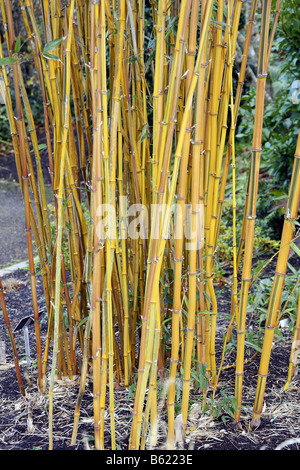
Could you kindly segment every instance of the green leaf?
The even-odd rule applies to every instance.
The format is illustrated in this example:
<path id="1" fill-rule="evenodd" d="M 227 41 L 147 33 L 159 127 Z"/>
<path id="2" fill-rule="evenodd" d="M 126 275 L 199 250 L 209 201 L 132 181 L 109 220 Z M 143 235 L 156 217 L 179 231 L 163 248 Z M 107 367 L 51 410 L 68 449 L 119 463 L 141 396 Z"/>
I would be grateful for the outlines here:
<path id="1" fill-rule="evenodd" d="M 41 150 L 47 149 L 47 145 L 45 144 L 39 144 L 38 147 L 39 152 Z M 34 149 L 33 149 L 29 152 L 33 153 L 34 151 Z"/>
<path id="2" fill-rule="evenodd" d="M 256 350 L 256 351 L 260 353 L 262 352 L 262 348 L 257 344 L 253 342 L 246 340 L 245 343 L 246 345 L 251 347 Z"/>
<path id="3" fill-rule="evenodd" d="M 298 275 L 298 271 L 293 267 L 295 266 L 293 266 L 289 263 L 287 263 L 287 264 L 289 268 L 293 273 L 293 274 L 297 276 Z"/>
<path id="4" fill-rule="evenodd" d="M 148 124 L 145 124 L 143 127 L 140 138 L 140 142 L 144 142 L 142 141 L 149 136 L 148 128 Z"/>
<path id="5" fill-rule="evenodd" d="M 209 21 L 211 22 L 209 23 L 213 23 L 212 24 L 224 27 L 228 27 L 228 28 L 231 26 L 226 23 L 219 21 L 217 21 L 213 19 Z"/>
<path id="6" fill-rule="evenodd" d="M 232 407 L 234 412 L 237 413 L 238 409 L 238 402 L 236 398 L 232 397 L 231 404 L 232 402 Z"/>
<path id="7" fill-rule="evenodd" d="M 3 58 L 0 58 L 0 66 L 9 65 L 14 63 L 18 61 L 18 58 L 12 57 L 7 57 Z"/>
<path id="8" fill-rule="evenodd" d="M 14 49 L 14 53 L 18 53 L 20 51 L 21 43 L 21 38 L 19 34 L 17 40 L 18 41 L 16 41 Z"/>
<path id="9" fill-rule="evenodd" d="M 84 324 L 88 320 L 88 316 L 84 318 L 78 323 L 77 328 L 78 328 Z"/>
<path id="10" fill-rule="evenodd" d="M 63 40 L 63 38 L 59 38 L 57 39 L 56 39 L 47 43 L 44 48 L 43 53 L 47 53 L 54 50 Z"/>
<path id="11" fill-rule="evenodd" d="M 176 17 L 175 17 L 171 20 L 169 21 L 168 25 L 168 29 L 165 35 L 165 41 L 168 38 L 172 31 L 176 36 L 176 31 L 174 27 L 175 23 L 178 19 L 177 15 Z"/>
<path id="12" fill-rule="evenodd" d="M 300 250 L 296 245 L 295 243 L 291 243 L 290 245 L 294 252 L 300 257 Z"/>
<path id="13" fill-rule="evenodd" d="M 38 150 L 42 150 L 47 149 L 47 145 L 45 144 L 39 144 L 38 146 Z"/>
<path id="14" fill-rule="evenodd" d="M 59 57 L 52 54 L 43 52 L 43 56 L 48 59 L 56 60 L 60 60 Z"/>

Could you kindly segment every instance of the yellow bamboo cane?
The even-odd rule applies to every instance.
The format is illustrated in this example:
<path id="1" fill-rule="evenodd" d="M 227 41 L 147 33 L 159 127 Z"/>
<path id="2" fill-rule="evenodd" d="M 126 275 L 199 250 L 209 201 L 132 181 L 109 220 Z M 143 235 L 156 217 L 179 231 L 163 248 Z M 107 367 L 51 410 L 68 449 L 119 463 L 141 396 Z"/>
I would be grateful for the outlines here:
<path id="1" fill-rule="evenodd" d="M 176 150 L 171 184 L 169 189 L 167 205 L 168 209 L 167 212 L 163 218 L 162 237 L 157 252 L 157 260 L 152 266 L 148 279 L 150 292 L 152 292 L 152 284 L 154 287 L 153 295 L 155 295 L 155 288 L 157 289 L 159 281 L 160 270 L 162 259 L 162 255 L 164 251 L 166 242 L 166 235 L 168 231 L 170 216 L 170 210 L 172 202 L 174 198 L 179 167 L 186 126 L 192 103 L 193 95 L 197 84 L 200 64 L 207 33 L 210 17 L 211 19 L 212 2 L 209 2 L 205 17 L 202 34 L 199 45 L 198 54 L 188 96 L 186 102 L 186 106 L 182 120 L 182 126 L 180 132 Z M 133 451 L 139 443 L 140 431 L 140 424 L 141 420 L 140 416 L 143 393 L 141 393 L 141 380 L 145 385 L 145 375 L 142 373 L 138 382 L 137 395 L 135 403 L 134 418 L 132 429 L 130 446 Z M 148 312 L 148 303 L 145 302 L 144 312 Z M 146 332 L 146 322 L 144 322 L 145 334 Z M 141 364 L 144 364 L 144 358 L 143 356 Z M 147 368 L 146 372 L 146 378 L 149 372 Z"/>
<path id="2" fill-rule="evenodd" d="M 29 265 L 31 283 L 33 307 L 35 324 L 36 342 L 37 349 L 38 369 L 39 378 L 38 382 L 40 390 L 43 391 L 42 357 L 41 343 L 39 321 L 39 316 L 37 299 L 35 270 L 33 254 L 31 228 L 29 182 L 29 178 L 26 157 L 25 132 L 24 125 L 20 89 L 18 70 L 19 66 L 18 62 L 14 62 L 12 66 L 13 68 L 14 85 L 16 97 L 17 115 L 16 119 L 20 146 L 20 154 L 22 162 L 23 194 L 24 194 L 25 214 L 26 236 L 27 241 Z M 11 0 L 6 3 L 7 20 L 8 22 L 9 39 L 8 48 L 11 54 L 14 52 L 15 42 L 14 28 L 12 16 L 12 9 Z"/>
<path id="3" fill-rule="evenodd" d="M 72 0 L 70 6 L 69 29 L 66 47 L 66 72 L 65 95 L 65 120 L 63 133 L 61 161 L 58 197 L 58 221 L 57 244 L 56 267 L 55 303 L 54 324 L 54 337 L 53 356 L 51 374 L 49 389 L 49 450 L 53 450 L 53 437 L 52 433 L 53 419 L 53 392 L 56 370 L 58 347 L 59 320 L 60 304 L 60 291 L 61 269 L 61 253 L 62 241 L 63 219 L 63 187 L 67 146 L 70 105 L 70 72 L 71 46 L 73 38 L 73 20 L 75 0 Z"/>
<path id="4" fill-rule="evenodd" d="M 280 247 L 272 289 L 269 300 L 267 317 L 265 327 L 265 331 L 261 357 L 259 370 L 255 401 L 254 405 L 252 422 L 254 426 L 259 423 L 263 405 L 263 401 L 266 383 L 274 333 L 278 320 L 278 311 L 280 307 L 281 298 L 286 272 L 291 240 L 293 239 L 294 226 L 293 222 L 297 219 L 300 195 L 299 173 L 300 169 L 300 161 L 299 157 L 300 151 L 300 131 L 299 131 L 290 186 L 289 197 L 287 204 L 285 218 L 282 233 Z"/>
<path id="5" fill-rule="evenodd" d="M 239 305 L 237 316 L 237 349 L 236 370 L 235 395 L 237 402 L 237 411 L 234 418 L 239 422 L 241 410 L 244 361 L 245 327 L 247 303 L 251 278 L 251 269 L 253 249 L 254 229 L 256 214 L 256 205 L 260 159 L 262 136 L 264 101 L 265 86 L 266 80 L 268 63 L 267 58 L 271 2 L 267 0 L 262 3 L 262 13 L 260 37 L 259 61 L 258 62 L 256 104 L 252 150 L 250 167 L 249 204 L 247 216 L 246 229 L 245 250 L 242 277 L 242 283 L 240 292 Z"/>

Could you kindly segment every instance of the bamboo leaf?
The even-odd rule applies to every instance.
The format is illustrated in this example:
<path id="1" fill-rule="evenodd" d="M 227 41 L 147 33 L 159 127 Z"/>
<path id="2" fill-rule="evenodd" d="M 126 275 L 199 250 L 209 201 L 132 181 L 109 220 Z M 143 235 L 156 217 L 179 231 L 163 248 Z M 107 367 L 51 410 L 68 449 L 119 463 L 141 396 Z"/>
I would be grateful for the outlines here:
<path id="1" fill-rule="evenodd" d="M 291 243 L 290 245 L 294 252 L 300 257 L 300 250 L 295 243 Z"/>
<path id="2" fill-rule="evenodd" d="M 43 52 L 43 56 L 48 59 L 56 60 L 60 60 L 59 57 L 54 55 L 47 52 Z"/>
<path id="3" fill-rule="evenodd" d="M 57 48 L 57 47 L 63 40 L 63 38 L 59 38 L 57 39 L 56 39 L 47 43 L 44 48 L 43 53 L 43 54 L 52 51 Z"/>
<path id="4" fill-rule="evenodd" d="M 145 140 L 149 135 L 149 131 L 148 124 L 145 124 L 143 127 L 140 138 L 140 142 L 144 142 L 142 141 Z"/>
<path id="5" fill-rule="evenodd" d="M 83 324 L 87 322 L 88 318 L 88 316 L 84 318 L 78 323 L 77 328 L 78 328 L 83 325 Z"/>
<path id="6" fill-rule="evenodd" d="M 21 43 L 21 38 L 19 34 L 17 40 L 18 41 L 16 41 L 14 49 L 14 53 L 18 53 L 20 51 Z"/>
<path id="7" fill-rule="evenodd" d="M 257 352 L 261 353 L 262 351 L 262 349 L 258 344 L 248 340 L 246 340 L 245 343 L 247 346 L 251 347 L 257 351 Z"/>
<path id="8" fill-rule="evenodd" d="M 211 22 L 212 24 L 224 27 L 226 27 L 230 28 L 231 26 L 224 22 L 219 21 L 215 20 L 211 20 Z"/>
<path id="9" fill-rule="evenodd" d="M 0 58 L 0 65 L 3 66 L 12 64 L 18 61 L 18 58 L 12 57 L 7 57 L 3 58 Z"/>
<path id="10" fill-rule="evenodd" d="M 168 29 L 165 35 L 165 41 L 170 35 L 172 31 L 176 36 L 176 31 L 175 24 L 178 20 L 178 18 L 177 16 L 170 20 L 168 25 Z"/>
<path id="11" fill-rule="evenodd" d="M 40 151 L 46 149 L 47 149 L 47 145 L 45 144 L 39 144 L 38 146 L 38 150 Z M 31 153 L 34 152 L 34 148 L 33 150 L 32 148 Z"/>
<path id="12" fill-rule="evenodd" d="M 42 150 L 47 149 L 47 145 L 45 144 L 39 144 L 38 146 L 38 150 Z"/>
<path id="13" fill-rule="evenodd" d="M 289 268 L 293 273 L 293 274 L 298 275 L 298 271 L 289 263 L 287 263 L 287 264 Z"/>

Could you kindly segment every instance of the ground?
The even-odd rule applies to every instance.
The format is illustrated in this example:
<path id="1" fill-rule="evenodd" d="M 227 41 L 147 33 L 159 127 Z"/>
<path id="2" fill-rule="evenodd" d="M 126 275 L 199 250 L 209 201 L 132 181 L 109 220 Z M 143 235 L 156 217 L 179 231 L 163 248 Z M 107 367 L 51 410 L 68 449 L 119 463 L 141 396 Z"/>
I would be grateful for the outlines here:
<path id="1" fill-rule="evenodd" d="M 284 449 L 299 449 L 300 421 L 300 390 L 299 375 L 294 378 L 290 387 L 286 392 L 281 391 L 286 380 L 291 342 L 291 335 L 283 331 L 284 340 L 276 342 L 273 348 L 264 410 L 260 426 L 256 429 L 249 429 L 259 361 L 258 355 L 245 365 L 245 385 L 244 410 L 239 428 L 235 428 L 226 411 L 220 416 L 214 419 L 209 414 L 201 415 L 199 408 L 200 398 L 197 393 L 192 393 L 191 400 L 194 404 L 189 420 L 184 449 L 217 450 L 256 450 L 260 449 L 273 450 L 279 445 L 291 439 L 297 441 Z M 8 334 L 1 316 L 0 331 L 0 341 L 4 341 L 6 348 L 6 362 L 0 365 L 0 449 L 5 450 L 48 450 L 48 395 L 42 395 L 37 388 L 37 369 L 34 362 L 30 368 L 26 367 L 23 334 L 19 331 L 14 333 L 26 390 L 26 398 L 22 397 L 19 391 Z M 78 396 L 80 380 L 77 376 L 73 381 L 62 379 L 57 382 L 54 395 L 54 449 L 63 450 L 93 448 L 93 420 L 92 379 L 88 376 L 80 414 L 78 433 L 75 445 L 70 447 L 73 428 L 75 404 Z M 28 271 L 20 270 L 3 277 L 6 302 L 13 330 L 21 318 L 32 314 L 31 300 Z M 127 449 L 131 421 L 133 401 L 129 390 L 119 387 L 115 391 L 116 440 L 121 449 Z M 159 439 L 158 448 L 164 448 L 166 436 L 166 407 L 162 398 L 160 402 Z M 234 389 L 234 368 L 229 368 L 220 375 L 219 388 Z M 36 356 L 34 333 L 31 328 L 30 335 L 32 357 Z M 44 342 L 47 329 L 46 319 L 42 316 L 41 327 L 42 338 Z M 223 296 L 219 315 L 229 304 L 229 299 Z M 38 278 L 38 292 L 43 299 L 42 283 Z M 109 432 L 106 436 L 106 445 L 109 446 Z M 109 430 L 109 414 L 106 418 Z"/>
<path id="2" fill-rule="evenodd" d="M 291 344 L 292 334 L 282 329 L 282 340 L 276 340 L 273 347 L 263 413 L 260 426 L 255 429 L 250 428 L 251 415 L 256 388 L 256 381 L 260 358 L 258 353 L 245 366 L 243 410 L 240 426 L 235 427 L 225 408 L 217 417 L 199 412 L 201 400 L 197 390 L 191 393 L 192 410 L 189 416 L 185 443 L 177 445 L 183 449 L 206 450 L 273 450 L 280 446 L 286 450 L 300 450 L 300 384 L 299 375 L 295 376 L 288 390 L 283 392 L 283 387 L 286 381 Z M 24 344 L 22 330 L 14 333 L 22 374 L 26 390 L 25 398 L 20 394 L 14 366 L 12 351 L 8 333 L 1 313 L 0 323 L 0 450 L 48 450 L 48 407 L 49 397 L 40 393 L 37 386 L 37 368 L 34 361 L 30 367 L 26 366 Z M 71 381 L 63 378 L 56 383 L 54 394 L 54 413 L 53 424 L 54 450 L 78 450 L 93 449 L 93 415 L 92 380 L 88 374 L 80 411 L 80 417 L 76 443 L 71 447 L 75 406 L 79 390 L 80 378 L 76 377 Z M 1 155 L 0 172 L 1 205 L 0 210 L 0 251 L 1 255 L 0 268 L 26 259 L 26 240 L 24 222 L 23 204 L 14 167 L 13 155 L 7 153 Z M 13 331 L 21 319 L 32 314 L 32 302 L 29 276 L 27 269 L 20 269 L 2 277 L 5 299 L 10 322 Z M 131 425 L 133 398 L 130 391 L 121 386 L 116 386 L 115 393 L 116 440 L 119 449 L 127 449 Z M 166 405 L 164 399 L 160 396 L 159 407 L 158 449 L 163 449 L 166 441 Z M 218 390 L 226 388 L 227 395 L 234 394 L 234 368 L 229 362 L 220 377 Z M 225 325 L 222 315 L 230 310 L 230 296 L 228 287 L 225 285 L 219 297 L 219 313 L 220 325 Z M 37 284 L 40 312 L 43 312 L 43 288 L 41 278 L 37 275 Z M 41 316 L 42 341 L 44 346 L 47 330 L 47 316 Z M 30 328 L 30 338 L 32 357 L 36 354 L 34 332 Z M 106 431 L 105 440 L 106 448 L 110 446 L 110 431 Z M 106 429 L 110 429 L 108 412 L 106 416 L 107 425 Z M 221 338 L 224 332 L 221 328 L 219 334 Z M 51 368 L 51 354 L 49 362 Z"/>

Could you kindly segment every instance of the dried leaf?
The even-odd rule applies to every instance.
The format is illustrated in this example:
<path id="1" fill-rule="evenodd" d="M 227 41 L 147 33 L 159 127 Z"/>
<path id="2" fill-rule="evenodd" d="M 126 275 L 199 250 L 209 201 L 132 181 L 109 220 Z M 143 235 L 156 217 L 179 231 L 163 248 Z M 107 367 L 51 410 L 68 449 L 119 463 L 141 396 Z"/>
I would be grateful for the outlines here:
<path id="1" fill-rule="evenodd" d="M 175 422 L 174 426 L 175 430 L 175 443 L 181 443 L 185 441 L 185 433 L 183 420 L 182 415 L 182 413 L 175 418 Z"/>

